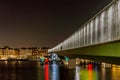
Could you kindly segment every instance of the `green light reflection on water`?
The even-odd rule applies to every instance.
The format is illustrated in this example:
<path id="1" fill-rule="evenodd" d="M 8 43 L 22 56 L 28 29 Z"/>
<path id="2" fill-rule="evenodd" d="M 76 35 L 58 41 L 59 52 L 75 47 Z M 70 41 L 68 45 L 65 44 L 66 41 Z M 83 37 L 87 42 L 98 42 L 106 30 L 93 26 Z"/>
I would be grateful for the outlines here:
<path id="1" fill-rule="evenodd" d="M 80 80 L 98 80 L 98 71 L 97 70 L 93 70 L 81 69 L 80 72 Z"/>

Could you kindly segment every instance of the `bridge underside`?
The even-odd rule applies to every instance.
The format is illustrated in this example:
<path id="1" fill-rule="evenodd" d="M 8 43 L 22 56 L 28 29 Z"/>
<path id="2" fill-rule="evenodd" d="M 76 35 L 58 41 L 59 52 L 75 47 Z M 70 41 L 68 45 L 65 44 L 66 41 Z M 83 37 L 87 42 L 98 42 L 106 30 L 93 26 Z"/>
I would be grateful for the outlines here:
<path id="1" fill-rule="evenodd" d="M 71 58 L 80 58 L 89 59 L 97 61 L 108 62 L 109 63 L 120 64 L 120 40 L 118 40 L 116 41 L 108 42 L 101 44 L 94 45 L 80 48 L 72 49 L 59 52 L 55 52 L 59 55 L 62 56 L 69 56 Z"/>

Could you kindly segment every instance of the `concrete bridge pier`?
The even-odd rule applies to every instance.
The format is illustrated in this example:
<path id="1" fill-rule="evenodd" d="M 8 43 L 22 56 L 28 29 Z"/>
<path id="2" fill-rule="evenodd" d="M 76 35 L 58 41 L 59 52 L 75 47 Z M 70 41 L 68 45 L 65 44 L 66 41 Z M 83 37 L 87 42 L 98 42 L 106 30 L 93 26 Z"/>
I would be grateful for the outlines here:
<path id="1" fill-rule="evenodd" d="M 101 67 L 104 68 L 111 68 L 112 66 L 112 64 L 106 63 L 101 63 Z"/>
<path id="2" fill-rule="evenodd" d="M 64 64 L 66 69 L 75 69 L 76 67 L 76 65 L 80 65 L 80 59 L 78 58 L 74 59 L 69 59 L 69 61 L 63 60 L 62 60 Z"/>
<path id="3" fill-rule="evenodd" d="M 63 60 L 62 60 L 66 69 L 75 69 L 76 65 L 76 59 L 71 59 L 69 61 Z"/>
<path id="4" fill-rule="evenodd" d="M 76 65 L 76 59 L 70 59 L 68 63 L 68 69 L 75 69 Z"/>

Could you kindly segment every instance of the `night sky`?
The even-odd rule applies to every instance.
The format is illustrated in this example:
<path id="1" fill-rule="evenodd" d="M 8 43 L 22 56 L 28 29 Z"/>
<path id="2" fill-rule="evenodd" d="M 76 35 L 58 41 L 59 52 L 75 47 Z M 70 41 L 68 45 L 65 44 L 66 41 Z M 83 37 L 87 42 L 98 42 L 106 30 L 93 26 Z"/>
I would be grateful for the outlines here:
<path id="1" fill-rule="evenodd" d="M 2 0 L 0 2 L 0 47 L 8 46 L 17 48 L 22 47 L 44 47 L 42 46 L 52 47 L 59 43 L 68 37 L 72 33 L 88 20 L 101 9 L 112 0 L 42 0 Z"/>

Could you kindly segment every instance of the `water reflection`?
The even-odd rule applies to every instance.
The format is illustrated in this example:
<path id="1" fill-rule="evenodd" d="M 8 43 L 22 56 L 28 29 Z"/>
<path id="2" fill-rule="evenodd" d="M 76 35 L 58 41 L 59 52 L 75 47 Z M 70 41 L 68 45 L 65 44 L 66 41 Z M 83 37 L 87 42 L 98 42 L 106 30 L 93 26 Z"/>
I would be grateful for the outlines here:
<path id="1" fill-rule="evenodd" d="M 55 63 L 51 64 L 47 64 L 43 66 L 41 66 L 39 62 L 29 61 L 28 62 L 26 61 L 17 62 L 13 61 L 9 62 L 5 61 L 6 62 L 2 61 L 0 63 L 0 80 L 120 80 L 120 66 L 116 65 L 112 65 L 112 67 L 106 68 L 107 67 L 102 67 L 98 68 L 98 66 L 93 64 L 89 64 L 86 66 L 76 66 L 76 67 L 75 71 L 74 69 L 70 70 L 68 69 L 64 69 L 63 66 L 59 66 L 59 65 Z"/>
<path id="2" fill-rule="evenodd" d="M 51 80 L 59 80 L 59 66 L 55 63 L 54 62 L 51 66 Z"/>
<path id="3" fill-rule="evenodd" d="M 117 65 L 113 65 L 112 68 L 112 80 L 120 80 L 120 66 Z"/>
<path id="4" fill-rule="evenodd" d="M 87 67 L 78 67 L 78 66 L 76 67 L 76 77 L 75 80 L 98 80 L 98 75 L 100 75 L 98 74 L 98 68 L 96 68 L 96 66 L 93 67 L 93 65 L 92 64 L 88 64 Z M 81 69 L 79 70 L 79 69 Z M 95 68 L 94 68 L 95 67 Z"/>
<path id="5" fill-rule="evenodd" d="M 75 80 L 120 80 L 120 66 L 116 65 L 111 65 L 113 66 L 109 68 L 107 67 L 100 67 L 99 69 L 98 65 L 88 64 L 89 65 L 82 67 L 84 66 L 78 67 L 80 66 L 76 66 L 75 73 Z"/>
<path id="6" fill-rule="evenodd" d="M 50 65 L 46 64 L 45 67 L 45 80 L 116 80 L 120 80 L 120 66 L 114 65 L 110 68 L 102 67 L 101 67 L 98 65 L 93 64 L 91 63 L 85 66 L 76 66 L 76 68 L 74 72 L 68 72 L 72 70 L 65 70 L 62 72 L 62 76 L 60 73 L 59 75 L 59 69 L 60 71 L 59 65 L 55 63 L 54 63 Z M 72 74 L 73 75 L 74 73 L 75 71 L 75 75 L 74 79 L 72 79 L 72 76 L 68 76 Z M 61 78 L 62 77 L 64 78 Z"/>
<path id="7" fill-rule="evenodd" d="M 49 80 L 49 68 L 48 64 L 45 64 L 45 80 Z"/>
<path id="8" fill-rule="evenodd" d="M 106 78 L 106 72 L 105 68 L 101 68 L 101 76 L 102 80 L 105 80 Z"/>
<path id="9" fill-rule="evenodd" d="M 75 80 L 80 80 L 80 74 L 79 76 L 80 68 L 79 66 L 76 66 L 75 75 Z"/>

